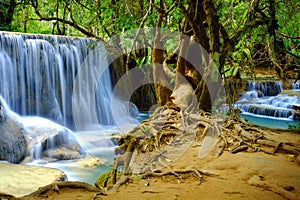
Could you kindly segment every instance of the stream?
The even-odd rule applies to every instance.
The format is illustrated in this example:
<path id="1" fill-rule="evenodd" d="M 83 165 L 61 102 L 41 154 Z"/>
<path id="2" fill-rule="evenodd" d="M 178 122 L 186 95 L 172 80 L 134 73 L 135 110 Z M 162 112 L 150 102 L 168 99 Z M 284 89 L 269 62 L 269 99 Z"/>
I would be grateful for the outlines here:
<path id="1" fill-rule="evenodd" d="M 300 105 L 300 95 L 299 84 L 292 84 L 292 90 L 283 90 L 281 82 L 248 82 L 247 91 L 240 98 L 235 104 L 234 106 L 240 110 L 240 114 L 242 118 L 251 123 L 261 126 L 276 129 L 299 129 L 300 121 L 300 115 L 296 108 Z"/>
<path id="2" fill-rule="evenodd" d="M 115 157 L 114 150 L 117 145 L 117 138 L 120 134 L 120 130 L 128 132 L 138 124 L 131 124 L 126 126 L 121 127 L 111 126 L 100 126 L 100 129 L 95 131 L 84 131 L 76 132 L 75 135 L 79 142 L 84 148 L 87 154 L 87 158 L 80 160 L 65 160 L 53 162 L 47 162 L 44 160 L 35 160 L 26 164 L 30 165 L 34 165 L 54 168 L 62 170 L 67 175 L 68 181 L 79 181 L 86 182 L 93 185 L 98 177 L 103 173 L 111 169 L 111 165 Z M 148 112 L 140 112 L 137 118 L 138 122 L 142 121 L 148 118 Z M 100 162 L 96 163 L 99 158 Z M 111 139 L 115 136 L 115 139 Z"/>

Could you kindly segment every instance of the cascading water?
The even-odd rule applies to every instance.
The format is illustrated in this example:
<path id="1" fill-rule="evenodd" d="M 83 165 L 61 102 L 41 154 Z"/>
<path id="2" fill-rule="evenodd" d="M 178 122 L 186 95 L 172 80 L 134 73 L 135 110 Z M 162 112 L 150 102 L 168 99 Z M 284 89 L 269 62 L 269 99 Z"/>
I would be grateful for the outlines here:
<path id="1" fill-rule="evenodd" d="M 113 96 L 112 87 L 108 65 L 108 56 L 103 44 L 93 39 L 38 35 L 19 34 L 4 32 L 0 32 L 0 94 L 11 110 L 21 115 L 20 119 L 24 130 L 28 148 L 26 158 L 23 163 L 47 166 L 62 169 L 67 175 L 69 180 L 84 181 L 92 184 L 100 173 L 111 167 L 103 165 L 96 165 L 93 169 L 84 167 L 82 162 L 94 166 L 94 160 L 100 160 L 96 157 L 104 158 L 110 162 L 113 160 L 115 143 L 109 136 L 117 132 L 132 128 L 132 125 L 136 125 L 136 118 L 139 112 L 135 105 L 130 102 L 124 102 Z M 97 158 L 91 161 L 87 159 L 91 155 Z M 84 161 L 72 160 L 84 158 Z M 125 127 L 120 128 L 123 122 Z M 78 131 L 74 133 L 70 129 Z M 73 161 L 60 161 L 62 160 L 71 160 Z"/>
<path id="2" fill-rule="evenodd" d="M 299 96 L 292 92 L 283 91 L 281 82 L 265 82 L 261 83 L 253 82 L 247 82 L 247 91 L 235 104 L 241 111 L 241 116 L 251 121 L 252 120 L 256 123 L 265 126 L 271 126 L 274 128 L 279 128 L 288 127 L 288 125 L 297 125 L 299 117 L 299 113 L 296 111 L 294 106 L 300 104 L 300 100 Z M 270 121 L 276 119 L 276 123 L 269 125 Z M 278 122 L 281 120 L 283 123 Z M 256 120 L 252 119 L 256 118 Z"/>
<path id="3" fill-rule="evenodd" d="M 295 82 L 297 83 L 292 83 L 292 89 L 295 90 L 299 90 L 300 88 L 300 82 Z"/>
<path id="4" fill-rule="evenodd" d="M 246 91 L 251 91 L 251 92 L 255 91 L 257 92 L 259 97 L 264 96 L 275 96 L 281 93 L 283 89 L 282 87 L 282 83 L 277 81 L 275 82 L 269 81 L 265 81 L 267 82 L 247 82 L 246 87 Z"/>
<path id="5" fill-rule="evenodd" d="M 76 116 L 77 122 L 82 124 L 76 129 L 86 130 L 93 124 L 113 125 L 115 121 L 111 110 L 112 102 L 116 102 L 113 107 L 120 107 L 120 117 L 129 116 L 128 105 L 112 98 L 112 89 L 106 53 L 102 43 L 92 39 L 82 38 L 73 38 L 53 36 L 18 34 L 12 34 L 4 32 L 0 32 L 0 82 L 1 84 L 0 93 L 13 111 L 21 115 L 35 115 L 45 117 L 70 128 L 74 128 L 74 116 Z M 124 112 L 124 106 L 128 108 Z"/>

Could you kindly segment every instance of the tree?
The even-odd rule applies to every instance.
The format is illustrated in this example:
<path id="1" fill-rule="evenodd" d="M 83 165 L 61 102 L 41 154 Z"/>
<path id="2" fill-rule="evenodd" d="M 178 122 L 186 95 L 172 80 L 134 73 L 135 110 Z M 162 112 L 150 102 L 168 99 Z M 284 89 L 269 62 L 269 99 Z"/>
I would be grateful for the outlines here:
<path id="1" fill-rule="evenodd" d="M 16 10 L 17 5 L 17 1 L 15 0 L 3 0 L 1 1 L 0 2 L 0 30 L 11 30 L 11 24 L 13 19 L 15 8 Z"/>
<path id="2" fill-rule="evenodd" d="M 162 28 L 181 32 L 187 36 L 182 38 L 176 47 L 169 51 L 160 51 L 165 44 L 158 28 L 153 43 L 154 49 L 149 49 L 144 41 L 140 41 L 138 37 L 134 38 L 134 45 L 145 46 L 138 51 L 125 55 L 125 60 L 119 63 L 122 73 L 126 73 L 129 69 L 129 63 L 136 63 L 140 65 L 153 63 L 153 76 L 157 83 L 155 89 L 158 103 L 162 105 L 169 101 L 171 92 L 177 89 L 184 83 L 183 79 L 187 80 L 194 90 L 198 100 L 199 108 L 208 111 L 212 109 L 212 103 L 216 97 L 211 94 L 218 94 L 218 91 L 207 91 L 211 85 L 219 86 L 233 77 L 238 77 L 242 73 L 255 76 L 256 66 L 272 65 L 278 73 L 279 79 L 286 80 L 286 71 L 291 68 L 296 69 L 299 65 L 299 21 L 300 17 L 299 2 L 295 0 L 285 3 L 279 0 L 257 0 L 249 1 L 227 0 L 187 0 L 183 1 L 175 0 L 155 0 L 147 1 L 141 0 L 127 1 L 106 0 L 102 1 L 76 0 L 65 1 L 57 0 L 26 0 L 21 1 L 13 0 L 1 1 L 0 10 L 1 27 L 8 27 L 12 30 L 28 32 L 35 32 L 42 31 L 46 33 L 94 37 L 103 40 L 118 33 L 146 26 Z M 226 101 L 231 105 L 238 94 L 227 87 L 227 97 L 233 96 Z M 207 51 L 213 63 L 208 63 L 208 59 L 200 58 L 204 50 Z M 193 66 L 183 58 L 195 59 L 196 66 Z M 203 49 L 196 48 L 195 42 L 200 43 Z M 148 57 L 151 55 L 151 59 L 142 59 L 141 55 Z M 215 75 L 221 73 L 222 78 Z M 280 39 L 283 44 L 279 44 Z M 171 73 L 175 71 L 176 75 Z"/>

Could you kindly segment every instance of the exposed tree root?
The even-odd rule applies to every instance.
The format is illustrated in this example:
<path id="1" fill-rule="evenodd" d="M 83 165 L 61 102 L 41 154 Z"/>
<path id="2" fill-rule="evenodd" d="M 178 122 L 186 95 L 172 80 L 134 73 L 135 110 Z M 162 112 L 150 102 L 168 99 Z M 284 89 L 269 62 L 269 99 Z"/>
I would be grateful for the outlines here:
<path id="1" fill-rule="evenodd" d="M 250 185 L 257 186 L 255 187 L 260 187 L 267 190 L 271 191 L 287 199 L 294 200 L 299 200 L 300 198 L 300 196 L 297 195 L 284 189 L 285 188 L 279 187 L 279 186 L 262 180 L 262 178 L 256 175 L 249 179 L 247 183 Z"/>
<path id="2" fill-rule="evenodd" d="M 148 172 L 144 174 L 143 173 L 143 177 L 161 177 L 165 176 L 172 175 L 176 177 L 182 181 L 183 183 L 183 179 L 179 176 L 182 174 L 193 174 L 201 183 L 203 180 L 203 175 L 207 176 L 221 178 L 218 175 L 206 172 L 203 172 L 197 169 L 187 169 L 183 170 L 172 170 L 164 172 Z"/>
<path id="3" fill-rule="evenodd" d="M 115 184 L 111 190 L 108 191 L 112 192 L 116 192 L 119 188 L 120 186 L 126 184 L 130 179 L 128 176 L 124 175 L 123 174 L 120 178 L 120 180 Z"/>
<path id="4" fill-rule="evenodd" d="M 93 192 L 101 193 L 101 194 L 105 195 L 100 189 L 93 186 L 87 183 L 83 182 L 79 182 L 73 181 L 75 182 L 59 182 L 48 185 L 40 188 L 36 191 L 30 194 L 29 196 L 41 196 L 51 190 L 53 190 L 59 192 L 59 190 L 63 188 L 78 189 L 85 189 L 86 191 Z M 22 198 L 26 198 L 26 195 L 25 197 Z"/>
<path id="5" fill-rule="evenodd" d="M 212 118 L 210 114 L 205 112 L 193 113 L 189 113 L 185 110 L 181 110 L 172 104 L 168 104 L 165 106 L 157 109 L 150 117 L 150 119 L 143 122 L 137 127 L 133 129 L 130 133 L 121 137 L 118 142 L 119 146 L 115 152 L 120 155 L 115 160 L 113 167 L 113 171 L 111 175 L 113 178 L 112 184 L 116 184 L 118 169 L 121 166 L 123 174 L 132 174 L 131 164 L 139 156 L 144 153 L 149 153 L 147 160 L 148 164 L 144 165 L 144 169 L 139 171 L 148 176 L 164 176 L 164 173 L 155 173 L 153 168 L 149 167 L 152 163 L 157 163 L 164 167 L 168 165 L 160 160 L 167 159 L 163 156 L 168 152 L 165 147 L 167 146 L 179 148 L 183 145 L 188 143 L 201 144 L 199 148 L 204 148 L 205 138 L 210 137 L 217 143 L 212 142 L 207 145 L 214 145 L 206 148 L 207 153 L 212 152 L 214 156 L 220 156 L 224 151 L 228 151 L 232 153 L 237 153 L 242 151 L 253 152 L 261 151 L 270 154 L 274 154 L 278 152 L 292 154 L 296 156 L 300 155 L 300 146 L 292 143 L 287 143 L 283 141 L 273 141 L 268 137 L 279 133 L 275 131 L 248 124 L 246 121 L 229 118 L 225 119 L 216 117 Z M 180 172 L 170 171 L 169 173 L 179 177 L 179 174 L 184 172 Z M 190 170 L 185 173 L 196 173 L 196 171 Z"/>

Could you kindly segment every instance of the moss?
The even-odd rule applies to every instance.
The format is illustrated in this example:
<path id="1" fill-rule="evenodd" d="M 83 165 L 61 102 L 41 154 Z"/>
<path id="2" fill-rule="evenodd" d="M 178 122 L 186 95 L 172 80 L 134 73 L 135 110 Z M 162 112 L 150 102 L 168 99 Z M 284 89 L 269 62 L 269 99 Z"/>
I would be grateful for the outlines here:
<path id="1" fill-rule="evenodd" d="M 145 177 L 143 176 L 137 176 L 132 179 L 135 181 L 139 181 L 145 179 Z"/>
<path id="2" fill-rule="evenodd" d="M 96 181 L 94 185 L 99 188 L 102 189 L 108 189 L 112 188 L 114 184 L 113 185 L 112 179 L 113 181 L 113 175 L 111 170 L 109 171 L 108 171 L 99 176 Z M 117 175 L 117 182 L 120 178 L 121 174 L 119 172 Z"/>
<path id="3" fill-rule="evenodd" d="M 98 177 L 95 183 L 95 186 L 99 188 L 106 188 L 108 184 L 109 179 L 111 179 L 111 171 L 108 171 L 104 173 Z"/>

